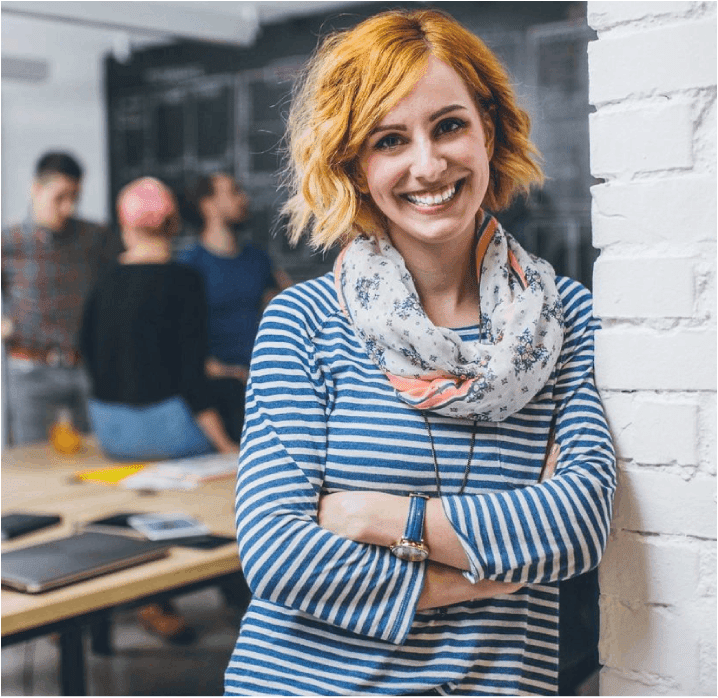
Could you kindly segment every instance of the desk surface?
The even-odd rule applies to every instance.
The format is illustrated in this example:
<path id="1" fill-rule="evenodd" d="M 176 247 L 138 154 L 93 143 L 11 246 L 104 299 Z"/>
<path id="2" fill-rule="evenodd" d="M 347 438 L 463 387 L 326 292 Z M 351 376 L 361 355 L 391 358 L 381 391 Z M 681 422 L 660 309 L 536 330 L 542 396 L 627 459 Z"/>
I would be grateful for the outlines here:
<path id="1" fill-rule="evenodd" d="M 75 482 L 71 475 L 77 470 L 107 466 L 110 462 L 89 442 L 80 454 L 65 456 L 55 453 L 48 444 L 4 449 L 2 453 L 2 513 L 21 512 L 60 514 L 63 524 L 3 542 L 3 551 L 38 543 L 72 533 L 74 525 L 119 512 L 184 512 L 201 520 L 216 534 L 234 536 L 234 478 L 215 480 L 189 492 L 167 491 L 150 494 L 143 494 L 104 484 L 89 482 Z M 240 570 L 236 545 L 228 544 L 212 550 L 173 547 L 165 558 L 37 595 L 1 589 L 2 636 L 38 627 L 56 621 L 132 601 L 154 593 L 158 593 Z"/>

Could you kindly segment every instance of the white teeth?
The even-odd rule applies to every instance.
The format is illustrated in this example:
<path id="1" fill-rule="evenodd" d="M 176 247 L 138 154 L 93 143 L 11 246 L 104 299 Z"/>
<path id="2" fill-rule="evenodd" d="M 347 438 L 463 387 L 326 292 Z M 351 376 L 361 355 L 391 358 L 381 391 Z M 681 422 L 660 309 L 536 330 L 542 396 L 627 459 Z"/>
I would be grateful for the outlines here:
<path id="1" fill-rule="evenodd" d="M 456 182 L 442 192 L 432 195 L 428 194 L 424 195 L 406 194 L 406 198 L 413 204 L 423 206 L 434 206 L 446 202 L 454 196 L 456 192 Z"/>

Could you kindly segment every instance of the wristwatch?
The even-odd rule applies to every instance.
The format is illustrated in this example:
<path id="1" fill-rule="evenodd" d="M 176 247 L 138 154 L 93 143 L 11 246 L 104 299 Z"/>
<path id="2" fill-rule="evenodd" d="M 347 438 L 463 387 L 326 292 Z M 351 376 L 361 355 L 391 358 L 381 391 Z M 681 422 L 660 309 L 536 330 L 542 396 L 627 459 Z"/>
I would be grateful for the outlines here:
<path id="1" fill-rule="evenodd" d="M 390 547 L 391 552 L 399 559 L 407 561 L 425 561 L 429 555 L 429 549 L 423 540 L 424 523 L 426 508 L 426 501 L 430 498 L 424 493 L 411 493 L 409 511 L 405 530 L 401 539 Z"/>

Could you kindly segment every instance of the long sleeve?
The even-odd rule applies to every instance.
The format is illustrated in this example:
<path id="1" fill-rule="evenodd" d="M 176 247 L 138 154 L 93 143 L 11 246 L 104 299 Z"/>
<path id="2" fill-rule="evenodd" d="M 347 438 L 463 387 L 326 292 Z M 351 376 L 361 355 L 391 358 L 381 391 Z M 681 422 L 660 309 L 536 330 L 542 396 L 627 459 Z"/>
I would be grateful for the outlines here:
<path id="1" fill-rule="evenodd" d="M 554 391 L 556 416 L 555 437 L 561 451 L 555 475 L 546 482 L 508 491 L 471 496 L 447 496 L 442 499 L 444 510 L 461 542 L 471 566 L 466 575 L 474 582 L 484 578 L 506 581 L 532 583 L 553 582 L 583 573 L 597 565 L 607 542 L 616 480 L 614 451 L 593 374 L 594 336 L 597 325 L 591 314 L 591 295 L 578 283 L 567 281 L 562 287 L 566 328 L 564 346 L 559 360 Z"/>
<path id="2" fill-rule="evenodd" d="M 15 261 L 17 254 L 17 248 L 15 231 L 8 228 L 2 228 L 2 248 L 1 263 L 2 269 L 0 285 L 2 296 L 2 311 L 3 317 L 14 317 L 15 307 L 15 301 L 13 291 L 15 272 Z"/>
<path id="3" fill-rule="evenodd" d="M 276 298 L 268 308 L 260 326 L 251 366 L 237 487 L 237 524 L 240 555 L 245 575 L 255 597 L 308 614 L 327 623 L 375 639 L 400 644 L 409 631 L 423 583 L 425 564 L 400 561 L 384 548 L 349 541 L 318 526 L 317 509 L 323 480 L 327 445 L 328 384 L 332 381 L 319 364 L 312 339 L 320 330 L 321 318 L 316 318 L 317 302 L 313 307 L 291 288 Z"/>

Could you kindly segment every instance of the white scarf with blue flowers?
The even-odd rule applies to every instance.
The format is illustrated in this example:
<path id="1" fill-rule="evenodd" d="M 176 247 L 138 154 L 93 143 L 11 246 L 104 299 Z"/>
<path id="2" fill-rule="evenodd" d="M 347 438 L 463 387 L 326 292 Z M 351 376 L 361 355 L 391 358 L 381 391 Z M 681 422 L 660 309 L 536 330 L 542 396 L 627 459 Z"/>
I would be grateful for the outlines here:
<path id="1" fill-rule="evenodd" d="M 562 306 L 551 265 L 525 251 L 492 216 L 484 212 L 477 233 L 477 269 L 479 273 L 480 310 L 482 337 L 479 341 L 465 341 L 452 329 L 435 326 L 424 312 L 412 278 L 402 257 L 385 234 L 375 237 L 358 236 L 343 249 L 335 265 L 335 281 L 340 303 L 364 344 L 371 360 L 387 377 L 403 401 L 415 408 L 453 417 L 478 421 L 502 421 L 523 408 L 546 385 L 560 353 L 564 337 Z"/>

